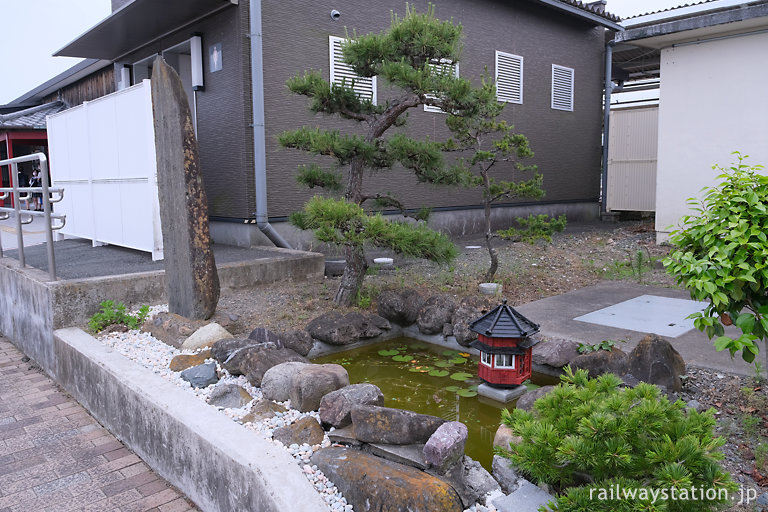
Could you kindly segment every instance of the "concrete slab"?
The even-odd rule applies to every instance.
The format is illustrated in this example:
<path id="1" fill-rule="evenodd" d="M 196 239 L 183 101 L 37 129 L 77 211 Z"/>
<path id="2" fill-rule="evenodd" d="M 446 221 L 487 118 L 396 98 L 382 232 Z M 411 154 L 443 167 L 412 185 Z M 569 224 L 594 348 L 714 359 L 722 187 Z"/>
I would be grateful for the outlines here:
<path id="1" fill-rule="evenodd" d="M 478 395 L 494 400 L 494 401 L 506 404 L 518 398 L 527 392 L 527 388 L 522 385 L 517 386 L 513 388 L 498 388 L 482 382 L 478 387 L 477 391 Z"/>
<path id="2" fill-rule="evenodd" d="M 357 439 L 355 435 L 354 428 L 351 424 L 350 426 L 335 429 L 328 433 L 329 440 L 334 443 L 338 443 L 350 445 L 355 446 L 359 446 L 363 443 Z"/>
<path id="3" fill-rule="evenodd" d="M 551 510 L 546 507 L 549 501 L 555 501 L 555 498 L 538 487 L 527 481 L 523 481 L 519 488 L 511 494 L 492 500 L 492 503 L 499 512 L 537 512 L 541 506 L 547 510 Z"/>
<path id="4" fill-rule="evenodd" d="M 695 328 L 693 320 L 686 318 L 691 314 L 703 311 L 707 307 L 706 303 L 691 300 L 650 295 L 643 295 L 575 318 L 574 320 L 612 327 L 622 328 L 639 331 L 650 331 L 661 336 L 672 337 L 677 337 Z"/>
<path id="5" fill-rule="evenodd" d="M 541 325 L 541 336 L 546 337 L 566 339 L 588 344 L 594 344 L 607 339 L 625 341 L 616 345 L 624 351 L 631 351 L 641 339 L 653 330 L 653 325 L 638 324 L 633 328 L 606 326 L 578 321 L 575 318 L 645 295 L 690 300 L 689 292 L 681 289 L 644 285 L 619 281 L 606 281 L 599 284 L 515 307 L 519 311 L 528 318 Z M 743 375 L 754 375 L 754 367 L 746 363 L 738 356 L 732 360 L 728 352 L 716 352 L 711 340 L 703 333 L 695 329 L 673 338 L 667 338 L 680 353 L 687 364 Z M 725 332 L 733 337 L 741 334 L 736 327 L 727 327 Z"/>
<path id="6" fill-rule="evenodd" d="M 422 470 L 428 469 L 429 465 L 425 460 L 423 454 L 424 444 L 399 445 L 385 444 L 367 444 L 367 450 L 372 454 L 388 460 L 413 467 Z"/>

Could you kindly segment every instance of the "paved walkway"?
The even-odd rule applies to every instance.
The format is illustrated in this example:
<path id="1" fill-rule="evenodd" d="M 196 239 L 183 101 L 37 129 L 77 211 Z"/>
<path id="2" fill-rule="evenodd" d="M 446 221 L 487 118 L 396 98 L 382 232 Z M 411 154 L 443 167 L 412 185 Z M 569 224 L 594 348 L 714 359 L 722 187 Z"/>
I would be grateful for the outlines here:
<path id="1" fill-rule="evenodd" d="M 179 512 L 197 509 L 165 481 L 96 422 L 83 407 L 61 389 L 5 338 L 0 335 L 0 512 L 57 511 L 147 511 Z"/>

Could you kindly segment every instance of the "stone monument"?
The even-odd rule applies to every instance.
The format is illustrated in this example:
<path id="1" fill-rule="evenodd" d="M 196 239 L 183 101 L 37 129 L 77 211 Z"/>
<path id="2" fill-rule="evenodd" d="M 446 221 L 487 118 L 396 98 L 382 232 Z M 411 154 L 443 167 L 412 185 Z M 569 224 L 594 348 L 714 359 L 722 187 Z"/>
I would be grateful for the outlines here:
<path id="1" fill-rule="evenodd" d="M 154 60 L 151 81 L 160 210 L 164 250 L 166 286 L 170 312 L 192 319 L 209 319 L 215 311 L 220 291 L 219 280 L 212 250 L 208 221 L 208 207 L 199 163 L 198 148 L 187 97 L 178 74 L 159 56 Z"/>

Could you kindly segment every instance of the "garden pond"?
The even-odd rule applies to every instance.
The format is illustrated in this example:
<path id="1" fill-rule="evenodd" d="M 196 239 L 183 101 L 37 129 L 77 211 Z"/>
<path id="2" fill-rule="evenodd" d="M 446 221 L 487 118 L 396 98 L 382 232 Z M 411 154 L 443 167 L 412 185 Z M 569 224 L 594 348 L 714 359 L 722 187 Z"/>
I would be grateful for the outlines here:
<path id="1" fill-rule="evenodd" d="M 348 372 L 351 383 L 372 383 L 380 388 L 385 398 L 385 406 L 436 416 L 451 421 L 460 421 L 468 427 L 468 437 L 465 453 L 491 471 L 493 439 L 500 423 L 501 409 L 514 407 L 515 402 L 503 404 L 477 395 L 477 387 L 482 381 L 477 377 L 478 357 L 459 350 L 453 350 L 407 338 L 398 338 L 392 340 L 312 359 L 314 364 L 333 363 L 342 365 Z M 525 384 L 530 388 L 558 383 L 559 379 L 544 375 L 534 374 L 532 381 Z"/>

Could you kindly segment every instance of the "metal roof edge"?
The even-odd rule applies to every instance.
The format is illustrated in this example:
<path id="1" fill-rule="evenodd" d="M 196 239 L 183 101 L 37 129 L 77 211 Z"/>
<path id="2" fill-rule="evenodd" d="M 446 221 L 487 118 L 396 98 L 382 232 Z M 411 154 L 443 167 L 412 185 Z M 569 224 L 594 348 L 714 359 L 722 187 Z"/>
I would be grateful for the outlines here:
<path id="1" fill-rule="evenodd" d="M 8 103 L 4 106 L 10 106 L 21 105 L 28 101 L 34 101 L 34 99 L 51 93 L 60 88 L 70 84 L 82 78 L 87 75 L 111 65 L 110 61 L 95 59 L 85 59 L 56 76 Z"/>
<path id="2" fill-rule="evenodd" d="M 620 18 L 610 14 L 600 14 L 589 9 L 586 5 L 577 0 L 536 0 L 540 3 L 582 18 L 609 29 L 617 31 L 623 31 L 624 27 L 619 24 Z"/>

